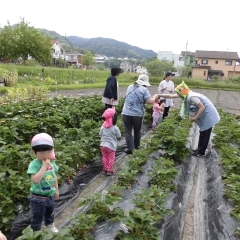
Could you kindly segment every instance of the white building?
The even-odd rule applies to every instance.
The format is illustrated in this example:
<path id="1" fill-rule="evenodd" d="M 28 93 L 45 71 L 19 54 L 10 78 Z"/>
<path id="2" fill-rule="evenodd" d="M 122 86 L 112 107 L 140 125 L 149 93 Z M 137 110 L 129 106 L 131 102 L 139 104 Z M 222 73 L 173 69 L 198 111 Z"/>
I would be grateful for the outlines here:
<path id="1" fill-rule="evenodd" d="M 105 61 L 109 59 L 105 56 L 96 55 L 94 58 L 95 63 L 102 64 L 104 64 Z"/>
<path id="2" fill-rule="evenodd" d="M 66 61 L 67 59 L 67 55 L 66 57 L 65 54 L 65 50 L 64 50 L 59 42 L 60 41 L 55 40 L 51 40 L 51 51 L 52 57 L 54 60 L 55 61 L 57 59 L 64 59 L 64 56 L 65 58 Z M 28 60 L 34 60 L 34 58 L 28 54 Z"/>
<path id="3" fill-rule="evenodd" d="M 183 67 L 184 65 L 184 61 L 181 59 L 180 61 L 180 54 L 175 54 L 171 51 L 158 51 L 158 59 L 161 60 L 165 60 L 170 61 L 174 63 L 174 67 Z"/>
<path id="4" fill-rule="evenodd" d="M 148 70 L 146 68 L 139 65 L 135 68 L 135 72 L 141 74 L 146 74 L 147 75 L 148 74 Z"/>
<path id="5" fill-rule="evenodd" d="M 60 59 L 58 58 L 64 59 L 64 56 L 65 52 L 60 43 L 56 40 L 52 40 L 51 42 L 52 46 L 51 49 L 52 47 L 52 57 L 55 59 Z M 65 55 L 65 60 L 67 60 L 66 57 Z"/>
<path id="6" fill-rule="evenodd" d="M 120 63 L 120 68 L 124 70 L 124 72 L 133 72 L 135 67 L 134 64 L 134 63 L 128 61 L 124 61 Z"/>

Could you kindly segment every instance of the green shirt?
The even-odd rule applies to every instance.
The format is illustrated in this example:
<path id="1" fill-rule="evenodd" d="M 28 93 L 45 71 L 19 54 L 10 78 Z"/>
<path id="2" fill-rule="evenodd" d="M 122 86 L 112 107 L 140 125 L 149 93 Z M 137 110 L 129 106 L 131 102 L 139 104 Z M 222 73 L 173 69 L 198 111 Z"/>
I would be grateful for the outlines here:
<path id="1" fill-rule="evenodd" d="M 31 181 L 31 185 L 30 192 L 33 193 L 45 196 L 54 196 L 56 192 L 56 188 L 52 186 L 55 182 L 55 177 L 57 170 L 58 172 L 58 167 L 53 159 L 50 162 L 50 166 L 46 171 L 44 174 L 44 176 L 41 181 L 37 184 L 36 184 Z M 40 170 L 42 166 L 42 162 L 41 160 L 35 159 L 30 164 L 27 172 L 29 175 L 36 174 Z"/>

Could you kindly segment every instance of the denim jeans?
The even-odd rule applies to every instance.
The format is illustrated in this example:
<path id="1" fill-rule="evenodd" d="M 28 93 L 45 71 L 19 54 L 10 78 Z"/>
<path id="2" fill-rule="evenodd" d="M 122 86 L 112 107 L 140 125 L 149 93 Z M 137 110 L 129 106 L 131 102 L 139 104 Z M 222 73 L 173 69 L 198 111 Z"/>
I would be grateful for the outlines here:
<path id="1" fill-rule="evenodd" d="M 140 145 L 141 133 L 142 122 L 143 118 L 141 117 L 125 115 L 123 115 L 123 120 L 125 131 L 125 137 L 128 150 L 138 149 Z M 132 128 L 134 131 L 134 138 L 132 135 Z"/>
<path id="2" fill-rule="evenodd" d="M 45 219 L 45 224 L 46 226 L 53 223 L 54 221 L 54 196 L 52 196 L 44 198 L 38 198 L 31 195 L 30 197 L 30 201 L 32 214 L 31 224 L 31 228 L 35 231 L 41 230 L 43 219 Z"/>

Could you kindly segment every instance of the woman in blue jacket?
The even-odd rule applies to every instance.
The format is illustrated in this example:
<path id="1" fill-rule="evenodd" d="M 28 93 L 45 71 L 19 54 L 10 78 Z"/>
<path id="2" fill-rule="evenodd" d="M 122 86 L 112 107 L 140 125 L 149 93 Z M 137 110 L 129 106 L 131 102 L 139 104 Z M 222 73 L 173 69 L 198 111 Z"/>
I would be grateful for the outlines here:
<path id="1" fill-rule="evenodd" d="M 107 80 L 106 86 L 103 94 L 102 101 L 105 105 L 105 110 L 108 108 L 112 108 L 113 104 L 114 106 L 118 105 L 119 98 L 118 89 L 119 87 L 118 82 L 116 78 L 121 73 L 123 73 L 123 70 L 120 68 L 112 68 L 111 71 L 111 75 Z"/>

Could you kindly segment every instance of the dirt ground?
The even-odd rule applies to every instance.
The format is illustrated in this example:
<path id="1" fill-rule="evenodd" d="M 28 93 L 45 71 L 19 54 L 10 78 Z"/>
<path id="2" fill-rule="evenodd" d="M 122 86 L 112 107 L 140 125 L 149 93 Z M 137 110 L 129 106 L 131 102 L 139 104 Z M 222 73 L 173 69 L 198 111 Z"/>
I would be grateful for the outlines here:
<path id="1" fill-rule="evenodd" d="M 217 108 L 221 108 L 225 111 L 232 113 L 240 113 L 240 93 L 238 92 L 226 91 L 219 90 L 199 89 L 192 89 L 193 91 L 204 94 L 206 96 L 210 99 Z M 100 88 L 96 89 L 92 89 L 70 90 L 57 90 L 50 93 L 50 96 L 57 96 L 59 95 L 76 97 L 87 96 L 98 95 L 102 95 L 104 90 L 103 88 Z M 153 95 L 157 93 L 157 86 L 151 86 L 153 87 L 149 87 L 149 92 Z M 120 97 L 124 97 L 126 92 L 127 87 L 120 87 Z M 179 108 L 179 107 L 181 103 L 181 99 L 174 99 L 174 108 Z"/>
<path id="2" fill-rule="evenodd" d="M 240 112 L 240 93 L 236 92 L 227 91 L 213 90 L 192 89 L 192 90 L 203 94 L 209 98 L 217 108 L 221 108 L 225 111 L 235 114 Z M 79 203 L 82 199 L 91 195 L 95 192 L 99 190 L 100 185 L 107 181 L 107 177 L 100 174 L 92 183 L 83 190 L 78 198 L 74 201 L 60 214 L 56 217 L 55 221 L 56 227 L 62 227 L 69 217 L 73 216 L 76 211 L 77 211 Z M 198 175 L 198 167 L 195 168 L 193 175 L 193 188 L 190 194 L 188 207 L 185 219 L 185 227 L 183 231 L 184 240 L 192 239 L 193 235 L 193 220 L 194 216 L 193 211 L 195 200 L 196 187 L 196 183 Z M 60 95 L 65 96 L 79 97 L 83 96 L 102 95 L 104 89 L 83 89 L 81 90 L 74 90 L 54 91 L 49 94 L 51 97 Z M 127 159 L 126 155 L 121 158 L 114 168 L 118 169 Z M 174 99 L 174 108 L 179 108 L 181 103 L 181 99 Z M 148 89 L 152 95 L 157 93 L 157 87 L 153 86 Z M 124 97 L 127 87 L 120 87 L 120 96 Z"/>

